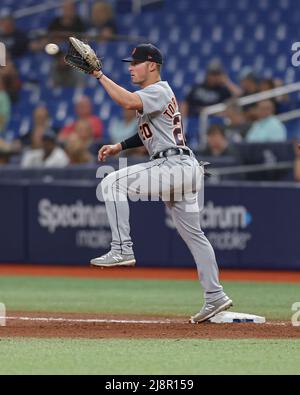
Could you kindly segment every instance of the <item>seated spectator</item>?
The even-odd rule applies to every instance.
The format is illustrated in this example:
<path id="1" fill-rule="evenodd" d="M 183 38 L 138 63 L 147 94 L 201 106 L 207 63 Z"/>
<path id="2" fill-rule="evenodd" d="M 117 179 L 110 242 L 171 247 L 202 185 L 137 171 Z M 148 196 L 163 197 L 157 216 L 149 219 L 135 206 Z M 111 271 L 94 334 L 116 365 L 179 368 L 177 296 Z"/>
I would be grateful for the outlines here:
<path id="1" fill-rule="evenodd" d="M 74 133 L 69 137 L 72 137 L 72 135 L 76 135 L 88 148 L 90 145 L 93 141 L 93 133 L 91 125 L 89 121 L 84 119 L 80 119 L 75 122 L 75 124 Z"/>
<path id="2" fill-rule="evenodd" d="M 25 151 L 21 161 L 21 167 L 27 168 L 48 167 L 64 167 L 68 165 L 69 159 L 67 155 L 63 149 L 57 145 L 56 138 L 56 134 L 52 130 L 48 130 L 43 134 L 42 139 L 42 148 L 38 149 L 32 149 Z"/>
<path id="3" fill-rule="evenodd" d="M 93 134 L 90 122 L 89 121 L 84 119 L 76 120 L 74 132 L 67 138 L 66 143 L 68 143 L 68 140 L 74 136 L 75 136 L 82 142 L 93 157 L 97 157 L 98 156 L 98 152 L 101 146 L 103 145 L 101 140 L 93 139 Z"/>
<path id="4" fill-rule="evenodd" d="M 32 116 L 32 127 L 29 133 L 22 138 L 22 144 L 26 146 L 30 145 L 31 149 L 38 149 L 42 148 L 43 143 L 42 138 L 44 134 L 51 126 L 51 121 L 49 113 L 47 108 L 45 105 L 41 104 L 34 109 Z"/>
<path id="5" fill-rule="evenodd" d="M 298 107 L 297 106 L 297 105 L 288 94 L 283 94 L 285 95 L 278 96 L 275 98 L 276 104 L 277 113 L 282 113 L 290 111 Z M 274 88 L 278 88 L 283 86 L 284 82 L 280 79 L 275 78 L 274 83 Z"/>
<path id="6" fill-rule="evenodd" d="M 63 142 L 75 131 L 76 121 L 81 120 L 88 120 L 90 124 L 92 129 L 93 139 L 101 139 L 103 135 L 103 124 L 100 118 L 92 113 L 92 104 L 90 99 L 86 96 L 81 96 L 77 101 L 75 105 L 75 111 L 77 118 L 75 121 L 66 126 L 60 131 L 59 136 L 59 141 Z"/>
<path id="7" fill-rule="evenodd" d="M 2 151 L 1 146 L 0 148 L 0 166 L 3 165 L 9 164 L 10 158 L 10 154 L 6 153 L 8 152 Z"/>
<path id="8" fill-rule="evenodd" d="M 73 68 L 68 65 L 64 60 L 65 55 L 61 50 L 53 57 L 53 61 L 51 65 L 50 76 L 50 83 L 55 87 L 76 87 L 83 86 L 85 82 L 85 78 L 84 74 L 79 72 Z"/>
<path id="9" fill-rule="evenodd" d="M 225 135 L 224 129 L 221 125 L 213 124 L 208 128 L 207 133 L 207 144 L 205 149 L 200 150 L 200 154 L 204 156 L 212 156 L 216 157 L 231 156 L 236 156 L 236 152 L 233 147 L 230 146 L 228 141 Z"/>
<path id="10" fill-rule="evenodd" d="M 276 142 L 285 141 L 287 137 L 287 132 L 285 127 L 283 123 L 274 115 L 275 111 L 274 103 L 270 100 L 266 100 L 258 103 L 256 109 L 257 119 L 248 131 L 245 140 L 248 142 Z"/>
<path id="11" fill-rule="evenodd" d="M 3 78 L 0 74 L 0 136 L 4 136 L 5 137 L 6 126 L 8 123 L 10 119 L 11 111 L 11 104 L 10 99 L 6 91 L 4 85 Z"/>
<path id="12" fill-rule="evenodd" d="M 277 114 L 290 111 L 293 109 L 293 103 L 291 99 L 288 94 L 286 94 L 281 96 L 277 96 L 271 99 L 274 104 L 275 108 L 275 114 Z M 283 86 L 283 82 L 281 81 L 282 80 L 269 78 L 270 79 L 265 79 L 261 80 L 260 85 L 260 92 L 263 92 Z"/>
<path id="13" fill-rule="evenodd" d="M 259 83 L 259 92 L 264 92 L 275 88 L 275 81 L 271 78 L 263 78 Z"/>
<path id="14" fill-rule="evenodd" d="M 123 119 L 116 119 L 111 122 L 109 126 L 109 135 L 111 143 L 115 144 L 128 138 L 134 135 L 137 131 L 136 116 L 136 111 L 132 110 L 123 109 Z"/>
<path id="15" fill-rule="evenodd" d="M 24 55 L 28 51 L 29 41 L 27 36 L 25 32 L 18 29 L 16 25 L 15 21 L 12 15 L 8 15 L 0 17 L 0 42 L 4 43 L 7 51 L 10 53 L 13 58 Z"/>
<path id="16" fill-rule="evenodd" d="M 85 141 L 81 139 L 78 135 L 74 134 L 68 138 L 67 143 L 66 141 L 65 149 L 70 161 L 70 164 L 83 164 L 92 163 L 96 160 L 95 159 L 88 149 L 88 146 Z"/>
<path id="17" fill-rule="evenodd" d="M 4 165 L 9 163 L 11 155 L 14 153 L 12 148 L 11 144 L 7 143 L 7 142 L 0 138 L 0 165 Z"/>
<path id="18" fill-rule="evenodd" d="M 259 92 L 259 78 L 251 67 L 247 66 L 240 71 L 239 77 L 241 92 L 240 97 L 248 96 L 255 94 Z M 244 116 L 247 122 L 254 122 L 256 119 L 256 103 L 248 104 L 243 106 L 243 110 Z"/>
<path id="19" fill-rule="evenodd" d="M 194 116 L 199 115 L 201 111 L 204 107 L 223 102 L 232 97 L 240 95 L 241 91 L 239 87 L 233 83 L 225 73 L 220 62 L 213 62 L 208 65 L 204 82 L 194 85 L 181 106 L 181 112 L 183 116 Z"/>
<path id="20" fill-rule="evenodd" d="M 299 141 L 295 141 L 294 144 L 295 159 L 294 160 L 294 178 L 296 181 L 300 181 L 300 146 Z"/>
<path id="21" fill-rule="evenodd" d="M 228 102 L 226 109 L 222 114 L 225 119 L 225 134 L 227 139 L 231 142 L 237 143 L 243 141 L 247 133 L 247 132 L 251 125 L 251 122 L 247 121 L 244 113 L 241 107 L 237 103 L 235 99 Z"/>
<path id="22" fill-rule="evenodd" d="M 18 72 L 16 67 L 9 54 L 7 54 L 6 61 L 6 66 L 4 67 L 0 67 L 0 75 L 2 78 L 5 90 L 9 96 L 12 103 L 14 103 L 18 101 L 19 95 L 21 89 L 22 83 Z"/>
<path id="23" fill-rule="evenodd" d="M 262 78 L 259 84 L 259 92 L 265 92 L 273 89 L 277 86 L 275 86 L 275 81 L 271 78 Z M 277 102 L 275 97 L 270 99 L 274 104 L 275 108 L 275 114 L 277 114 L 278 113 Z"/>
<path id="24" fill-rule="evenodd" d="M 240 97 L 251 95 L 259 92 L 259 83 L 260 81 L 258 76 L 251 67 L 247 66 L 241 70 L 239 77 L 241 92 Z"/>
<path id="25" fill-rule="evenodd" d="M 111 4 L 101 1 L 97 1 L 92 5 L 91 16 L 91 22 L 92 26 L 90 30 L 89 28 L 88 34 L 96 38 L 97 41 L 106 41 L 114 38 L 117 33 L 117 29 L 115 20 L 114 16 L 114 12 Z"/>
<path id="26" fill-rule="evenodd" d="M 86 31 L 86 26 L 84 22 L 76 12 L 76 3 L 72 0 L 64 0 L 62 6 L 61 12 L 61 16 L 56 17 L 48 26 L 49 38 L 49 42 L 53 42 L 57 43 L 61 42 L 65 40 L 70 36 L 77 34 L 77 35 L 82 33 Z"/>

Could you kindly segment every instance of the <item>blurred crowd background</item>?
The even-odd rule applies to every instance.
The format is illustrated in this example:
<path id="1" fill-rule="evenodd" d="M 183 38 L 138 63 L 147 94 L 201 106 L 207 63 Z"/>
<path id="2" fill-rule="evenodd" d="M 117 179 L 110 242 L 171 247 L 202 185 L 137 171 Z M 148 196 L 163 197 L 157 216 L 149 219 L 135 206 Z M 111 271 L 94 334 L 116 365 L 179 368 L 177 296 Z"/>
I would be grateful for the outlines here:
<path id="1" fill-rule="evenodd" d="M 96 80 L 71 68 L 64 63 L 68 36 L 75 36 L 88 42 L 103 60 L 104 72 L 115 81 L 131 91 L 137 88 L 131 85 L 127 66 L 119 60 L 130 53 L 134 46 L 142 42 L 151 42 L 161 49 L 165 60 L 162 70 L 162 78 L 170 83 L 180 104 L 187 143 L 201 160 L 209 160 L 220 179 L 279 181 L 300 181 L 300 150 L 298 146 L 300 138 L 300 85 L 299 81 L 300 68 L 292 64 L 292 44 L 300 40 L 300 8 L 297 0 L 241 0 L 237 2 L 229 0 L 166 0 L 46 1 L 26 0 L 21 3 L 14 0 L 2 0 L 0 8 L 0 41 L 6 45 L 6 65 L 0 67 L 0 178 L 5 176 L 5 169 L 42 168 L 96 167 L 98 149 L 104 144 L 118 142 L 136 133 L 135 113 L 118 107 L 108 96 Z M 146 160 L 146 151 L 142 148 L 125 152 L 134 161 Z M 55 56 L 47 55 L 43 48 L 49 42 L 58 43 L 60 50 Z M 214 111 L 206 112 L 209 107 L 223 103 Z M 245 97 L 250 97 L 250 102 L 243 103 Z M 252 96 L 263 92 L 252 100 Z"/>

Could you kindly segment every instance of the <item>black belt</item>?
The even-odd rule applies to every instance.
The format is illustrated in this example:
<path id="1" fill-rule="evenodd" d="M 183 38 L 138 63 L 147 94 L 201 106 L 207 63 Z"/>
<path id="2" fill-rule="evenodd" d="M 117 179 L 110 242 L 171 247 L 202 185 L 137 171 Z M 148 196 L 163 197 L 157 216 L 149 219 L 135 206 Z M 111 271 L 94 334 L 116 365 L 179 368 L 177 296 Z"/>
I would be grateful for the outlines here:
<path id="1" fill-rule="evenodd" d="M 155 154 L 151 157 L 152 160 L 155 159 L 171 156 L 178 155 L 185 155 L 192 156 L 191 151 L 185 148 L 169 148 L 169 149 L 162 151 L 159 152 Z"/>

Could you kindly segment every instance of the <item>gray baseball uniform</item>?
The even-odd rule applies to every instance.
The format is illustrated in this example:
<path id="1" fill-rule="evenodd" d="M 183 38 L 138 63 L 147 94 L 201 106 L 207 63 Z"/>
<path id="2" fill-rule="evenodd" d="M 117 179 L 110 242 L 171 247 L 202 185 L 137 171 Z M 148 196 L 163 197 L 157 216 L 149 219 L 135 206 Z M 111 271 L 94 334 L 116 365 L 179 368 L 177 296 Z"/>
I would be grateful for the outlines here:
<path id="1" fill-rule="evenodd" d="M 174 93 L 167 82 L 160 81 L 136 92 L 141 98 L 143 105 L 143 113 L 137 112 L 139 135 L 151 158 L 149 162 L 127 167 L 112 173 L 105 177 L 101 184 L 103 195 L 112 232 L 112 240 L 111 247 L 113 251 L 123 254 L 133 254 L 132 245 L 130 234 L 128 197 L 133 200 L 157 200 L 161 198 L 171 210 L 173 220 L 178 232 L 189 248 L 196 263 L 200 281 L 203 287 L 205 299 L 209 302 L 225 295 L 219 282 L 218 269 L 213 249 L 200 227 L 200 219 L 199 212 L 203 208 L 204 192 L 204 171 L 195 158 L 192 152 L 185 144 L 180 113 Z M 167 154 L 162 154 L 167 150 Z"/>

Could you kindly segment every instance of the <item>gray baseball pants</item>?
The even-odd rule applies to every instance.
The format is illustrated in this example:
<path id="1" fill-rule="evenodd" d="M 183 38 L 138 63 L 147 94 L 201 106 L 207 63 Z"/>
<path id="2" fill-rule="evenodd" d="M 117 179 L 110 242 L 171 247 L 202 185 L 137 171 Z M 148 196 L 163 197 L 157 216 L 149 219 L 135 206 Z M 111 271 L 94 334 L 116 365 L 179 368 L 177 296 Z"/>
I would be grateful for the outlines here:
<path id="1" fill-rule="evenodd" d="M 129 210 L 128 197 L 132 200 L 163 200 L 171 211 L 173 221 L 178 232 L 189 248 L 196 263 L 199 279 L 204 291 L 204 297 L 207 302 L 213 301 L 225 295 L 219 281 L 219 273 L 213 248 L 201 229 L 199 213 L 203 207 L 204 201 L 204 171 L 195 158 L 184 155 L 175 155 L 120 169 L 106 176 L 101 183 L 103 200 L 105 201 L 107 213 L 112 233 L 111 249 L 124 255 L 133 253 L 133 245 L 130 235 Z"/>

